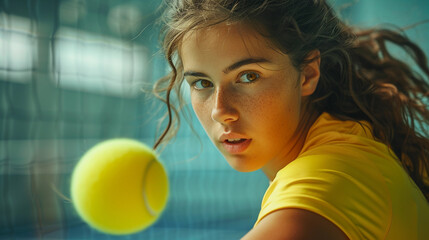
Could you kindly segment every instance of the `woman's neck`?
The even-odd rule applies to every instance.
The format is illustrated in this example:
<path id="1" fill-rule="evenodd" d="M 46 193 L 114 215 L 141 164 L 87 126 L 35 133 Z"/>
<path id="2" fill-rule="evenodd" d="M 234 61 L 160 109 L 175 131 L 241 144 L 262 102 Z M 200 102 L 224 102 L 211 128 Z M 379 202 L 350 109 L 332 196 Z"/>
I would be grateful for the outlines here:
<path id="1" fill-rule="evenodd" d="M 282 169 L 297 158 L 300 154 L 306 140 L 307 135 L 309 130 L 321 113 L 310 108 L 304 105 L 303 110 L 304 110 L 299 124 L 295 133 L 291 139 L 292 144 L 286 148 L 284 152 L 277 157 L 277 159 L 274 159 L 261 169 L 269 180 L 273 181 L 278 171 Z"/>

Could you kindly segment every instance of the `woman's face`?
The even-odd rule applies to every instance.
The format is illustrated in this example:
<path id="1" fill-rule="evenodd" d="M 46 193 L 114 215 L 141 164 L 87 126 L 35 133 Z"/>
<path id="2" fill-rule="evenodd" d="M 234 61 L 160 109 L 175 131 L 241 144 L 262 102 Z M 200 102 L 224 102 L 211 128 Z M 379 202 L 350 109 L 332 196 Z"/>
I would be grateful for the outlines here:
<path id="1" fill-rule="evenodd" d="M 187 34 L 179 50 L 180 56 L 183 63 L 185 79 L 190 84 L 192 106 L 207 134 L 229 163 L 235 170 L 248 172 L 260 169 L 267 171 L 278 165 L 284 165 L 291 154 L 297 155 L 300 149 L 295 149 L 299 134 L 295 133 L 301 118 L 302 83 L 306 80 L 304 76 L 298 72 L 291 62 L 288 56 L 273 48 L 266 39 L 256 32 L 239 24 L 231 25 L 221 24 L 202 30 L 193 31 Z"/>

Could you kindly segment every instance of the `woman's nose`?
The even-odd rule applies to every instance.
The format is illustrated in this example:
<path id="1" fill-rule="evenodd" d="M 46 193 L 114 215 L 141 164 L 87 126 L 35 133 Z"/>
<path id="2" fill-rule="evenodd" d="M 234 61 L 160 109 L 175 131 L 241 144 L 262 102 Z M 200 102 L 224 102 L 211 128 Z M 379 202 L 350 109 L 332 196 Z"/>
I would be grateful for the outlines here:
<path id="1" fill-rule="evenodd" d="M 239 116 L 238 111 L 239 110 L 235 107 L 237 102 L 232 91 L 221 88 L 217 88 L 214 95 L 211 116 L 214 121 L 224 124 L 233 122 L 238 120 Z"/>

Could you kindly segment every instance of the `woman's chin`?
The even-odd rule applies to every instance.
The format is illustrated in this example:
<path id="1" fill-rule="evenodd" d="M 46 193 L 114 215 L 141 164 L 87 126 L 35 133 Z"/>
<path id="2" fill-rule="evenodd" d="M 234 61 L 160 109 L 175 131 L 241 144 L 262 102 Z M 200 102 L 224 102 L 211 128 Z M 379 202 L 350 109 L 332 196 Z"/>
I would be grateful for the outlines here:
<path id="1" fill-rule="evenodd" d="M 251 172 L 256 171 L 260 169 L 260 167 L 256 166 L 253 165 L 243 159 L 238 159 L 240 160 L 234 159 L 232 160 L 225 157 L 229 165 L 235 170 L 241 172 Z"/>

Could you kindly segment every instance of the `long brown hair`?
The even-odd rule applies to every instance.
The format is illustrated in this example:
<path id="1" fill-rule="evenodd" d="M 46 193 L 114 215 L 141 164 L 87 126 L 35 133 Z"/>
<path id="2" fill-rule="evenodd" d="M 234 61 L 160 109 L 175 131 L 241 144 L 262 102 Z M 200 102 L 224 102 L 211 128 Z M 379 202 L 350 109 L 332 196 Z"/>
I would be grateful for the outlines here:
<path id="1" fill-rule="evenodd" d="M 180 87 L 183 80 L 183 71 L 178 50 L 185 34 L 194 29 L 203 28 L 225 22 L 240 22 L 252 26 L 284 53 L 288 54 L 296 68 L 300 69 L 313 59 L 308 59 L 309 53 L 316 49 L 320 51 L 321 65 L 321 75 L 317 89 L 310 97 L 309 102 L 318 113 L 327 112 L 340 119 L 358 121 L 368 121 L 372 126 L 374 137 L 389 146 L 400 160 L 403 166 L 424 194 L 429 200 L 429 138 L 428 134 L 429 116 L 428 102 L 429 94 L 429 70 L 426 56 L 419 46 L 408 39 L 399 31 L 388 29 L 377 29 L 359 30 L 345 24 L 337 17 L 331 7 L 323 0 L 169 0 L 164 17 L 163 46 L 167 60 L 172 70 L 170 74 L 157 82 L 154 88 L 155 94 L 166 103 L 168 111 L 166 117 L 168 121 L 166 128 L 155 144 L 155 148 L 175 132 L 178 127 L 178 108 L 172 105 L 170 98 L 172 90 L 180 94 Z M 389 49 L 388 43 L 394 45 L 406 51 L 413 60 L 418 72 L 407 63 L 394 56 Z"/>

